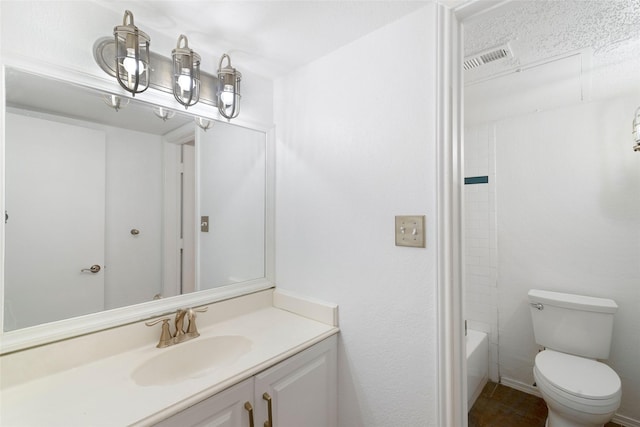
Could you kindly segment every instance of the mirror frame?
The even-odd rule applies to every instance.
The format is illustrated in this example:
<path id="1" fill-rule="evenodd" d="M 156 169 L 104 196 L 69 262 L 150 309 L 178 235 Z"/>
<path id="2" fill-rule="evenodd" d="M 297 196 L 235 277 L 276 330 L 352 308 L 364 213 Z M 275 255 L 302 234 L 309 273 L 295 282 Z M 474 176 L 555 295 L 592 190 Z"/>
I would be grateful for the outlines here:
<path id="1" fill-rule="evenodd" d="M 205 305 L 275 287 L 275 243 L 274 239 L 275 223 L 275 129 L 273 124 L 264 125 L 241 118 L 233 120 L 234 125 L 265 133 L 266 158 L 265 207 L 265 277 L 249 281 L 167 298 L 104 311 L 16 330 L 4 333 L 4 274 L 0 274 L 0 355 L 133 323 L 174 312 L 179 308 Z M 5 94 L 5 72 L 7 68 L 41 76 L 93 90 L 101 91 L 128 98 L 132 97 L 110 79 L 24 58 L 9 58 L 3 57 L 0 66 L 0 118 L 2 125 L 0 136 L 0 210 L 5 211 L 4 191 L 5 187 L 4 169 L 5 165 L 5 119 L 6 115 Z M 165 93 L 152 88 L 136 99 L 142 102 L 181 111 L 183 107 Z M 216 109 L 208 106 L 197 104 L 189 109 L 188 114 L 218 121 L 223 121 Z M 0 261 L 4 267 L 5 252 L 4 243 L 5 232 L 4 221 L 0 221 Z"/>

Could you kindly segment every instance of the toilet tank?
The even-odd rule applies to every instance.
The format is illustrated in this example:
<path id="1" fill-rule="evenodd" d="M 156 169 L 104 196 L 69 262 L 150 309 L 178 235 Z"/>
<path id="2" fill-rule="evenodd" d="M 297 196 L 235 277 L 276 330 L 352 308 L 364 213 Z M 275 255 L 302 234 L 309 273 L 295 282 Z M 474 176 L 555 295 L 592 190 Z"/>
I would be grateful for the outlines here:
<path id="1" fill-rule="evenodd" d="M 529 291 L 528 295 L 536 343 L 550 349 L 562 352 L 595 359 L 608 359 L 610 350 L 614 315 L 618 307 L 614 300 L 533 289 Z"/>

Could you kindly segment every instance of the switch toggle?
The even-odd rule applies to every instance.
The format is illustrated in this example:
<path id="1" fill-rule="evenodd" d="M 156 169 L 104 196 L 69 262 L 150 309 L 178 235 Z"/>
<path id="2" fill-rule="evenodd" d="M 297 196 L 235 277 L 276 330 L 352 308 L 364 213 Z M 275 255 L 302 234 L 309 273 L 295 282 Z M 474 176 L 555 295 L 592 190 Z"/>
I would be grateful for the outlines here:
<path id="1" fill-rule="evenodd" d="M 396 246 L 402 246 L 424 248 L 426 247 L 425 230 L 425 216 L 395 216 L 395 242 Z"/>

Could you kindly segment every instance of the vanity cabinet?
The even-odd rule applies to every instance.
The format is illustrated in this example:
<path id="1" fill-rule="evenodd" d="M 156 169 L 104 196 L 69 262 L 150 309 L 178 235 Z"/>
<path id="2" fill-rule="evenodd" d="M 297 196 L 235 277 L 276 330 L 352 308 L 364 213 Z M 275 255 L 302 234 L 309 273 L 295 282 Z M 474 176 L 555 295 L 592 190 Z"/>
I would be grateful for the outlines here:
<path id="1" fill-rule="evenodd" d="M 337 396 L 336 335 L 297 355 L 290 358 L 255 376 L 254 383 L 255 392 L 254 396 L 256 421 L 256 426 L 262 426 L 264 420 L 268 420 L 268 403 L 267 396 L 271 398 L 273 427 L 332 427 L 337 425 Z"/>
<path id="2" fill-rule="evenodd" d="M 248 379 L 194 405 L 187 409 L 156 424 L 156 427 L 203 427 L 207 426 L 224 427 L 249 427 L 249 414 L 245 407 L 245 402 L 251 401 L 254 390 L 253 378 Z"/>
<path id="3" fill-rule="evenodd" d="M 183 411 L 160 422 L 155 426 L 170 427 L 201 426 L 246 427 L 335 427 L 337 423 L 337 339 L 334 335 L 254 376 L 198 403 Z M 250 423 L 249 412 L 246 407 L 247 401 L 253 410 L 253 424 Z M 269 405 L 271 405 L 271 424 L 266 423 L 269 419 Z"/>

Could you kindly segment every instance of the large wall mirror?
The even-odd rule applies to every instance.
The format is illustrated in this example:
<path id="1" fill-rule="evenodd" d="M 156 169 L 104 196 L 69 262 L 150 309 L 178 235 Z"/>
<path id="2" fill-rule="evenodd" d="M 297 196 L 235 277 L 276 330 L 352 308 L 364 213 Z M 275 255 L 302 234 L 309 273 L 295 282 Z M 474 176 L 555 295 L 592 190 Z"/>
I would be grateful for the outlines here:
<path id="1" fill-rule="evenodd" d="M 43 325 L 135 305 L 169 307 L 164 301 L 191 293 L 267 281 L 267 251 L 268 169 L 267 131 L 210 120 L 198 125 L 194 117 L 182 111 L 172 111 L 139 101 L 122 99 L 117 110 L 110 94 L 7 67 L 5 71 L 5 239 L 3 333 L 15 333 Z"/>

